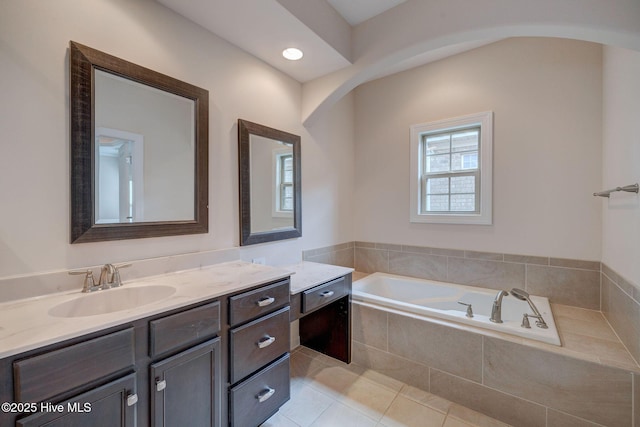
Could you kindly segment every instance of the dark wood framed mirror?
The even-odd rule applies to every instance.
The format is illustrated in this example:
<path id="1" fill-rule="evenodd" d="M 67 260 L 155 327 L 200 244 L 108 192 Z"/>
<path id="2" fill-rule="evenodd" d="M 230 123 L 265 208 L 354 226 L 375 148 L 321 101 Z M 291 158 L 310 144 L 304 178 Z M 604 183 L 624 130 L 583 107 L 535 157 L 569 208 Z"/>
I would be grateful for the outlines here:
<path id="1" fill-rule="evenodd" d="M 239 160 L 240 245 L 248 245 L 301 237 L 302 233 L 301 216 L 301 174 L 300 137 L 296 135 L 244 120 L 238 119 Z"/>
<path id="2" fill-rule="evenodd" d="M 71 224 L 71 243 L 75 243 L 205 233 L 208 229 L 208 91 L 72 41 L 70 45 Z"/>

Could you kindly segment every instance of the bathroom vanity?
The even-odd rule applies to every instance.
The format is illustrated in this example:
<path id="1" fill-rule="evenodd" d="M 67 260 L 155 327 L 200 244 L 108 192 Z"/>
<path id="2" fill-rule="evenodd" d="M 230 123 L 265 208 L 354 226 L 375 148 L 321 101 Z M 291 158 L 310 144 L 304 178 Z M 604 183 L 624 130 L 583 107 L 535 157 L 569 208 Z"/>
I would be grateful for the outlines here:
<path id="1" fill-rule="evenodd" d="M 310 262 L 304 262 L 287 267 L 296 273 L 291 276 L 291 305 L 292 309 L 291 316 L 292 321 L 299 320 L 299 327 L 300 343 L 305 346 L 347 363 L 351 363 L 351 301 L 352 273 L 354 269 Z"/>
<path id="2" fill-rule="evenodd" d="M 301 340 L 303 344 L 345 361 L 350 360 L 350 269 L 301 263 L 290 271 L 240 262 L 230 262 L 201 269 L 152 277 L 100 293 L 120 292 L 126 288 L 176 286 L 174 295 L 135 309 L 88 316 L 74 316 L 72 311 L 65 311 L 65 317 L 53 316 L 61 306 L 78 303 L 78 311 L 91 295 L 61 294 L 3 304 L 0 316 L 0 400 L 9 404 L 0 414 L 0 425 L 15 426 L 170 426 L 179 425 L 256 427 L 272 415 L 290 398 L 289 377 L 290 322 L 299 318 Z"/>
<path id="3" fill-rule="evenodd" d="M 95 426 L 104 425 L 141 426 L 204 425 L 218 426 L 256 426 L 270 416 L 289 398 L 289 312 L 290 290 L 289 271 L 238 262 L 232 262 L 201 269 L 149 278 L 121 288 L 143 286 L 149 283 L 175 284 L 176 292 L 168 298 L 136 309 L 100 315 L 62 318 L 49 315 L 55 308 L 75 298 L 80 302 L 91 295 L 61 295 L 3 304 L 0 358 L 0 401 L 11 405 L 0 413 L 0 425 L 33 426 Z M 98 292 L 119 292 L 120 288 Z"/>

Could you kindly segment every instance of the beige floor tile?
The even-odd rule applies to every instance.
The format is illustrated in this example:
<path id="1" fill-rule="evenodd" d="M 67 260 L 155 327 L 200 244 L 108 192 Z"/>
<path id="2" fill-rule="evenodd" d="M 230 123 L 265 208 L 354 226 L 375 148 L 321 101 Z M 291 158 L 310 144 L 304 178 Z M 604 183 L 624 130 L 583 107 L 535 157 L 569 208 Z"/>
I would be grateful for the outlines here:
<path id="1" fill-rule="evenodd" d="M 280 408 L 280 414 L 293 421 L 302 427 L 312 426 L 313 422 L 335 401 L 333 399 L 309 386 L 303 386 L 294 394 L 292 394 L 291 399 Z"/>
<path id="2" fill-rule="evenodd" d="M 259 427 L 300 427 L 299 425 L 286 417 L 279 411 L 266 421 Z"/>
<path id="3" fill-rule="evenodd" d="M 451 402 L 433 394 L 409 385 L 405 385 L 400 392 L 401 395 L 417 402 L 446 414 L 449 410 L 452 404 Z"/>
<path id="4" fill-rule="evenodd" d="M 447 417 L 443 426 L 444 427 L 477 427 L 452 417 Z"/>
<path id="5" fill-rule="evenodd" d="M 378 384 L 393 390 L 397 392 L 403 388 L 405 384 L 398 380 L 393 378 L 371 369 L 367 369 L 354 364 L 349 366 L 360 370 L 360 375 L 365 378 Z M 351 371 L 356 372 L 355 369 Z"/>
<path id="6" fill-rule="evenodd" d="M 356 410 L 338 402 L 334 402 L 328 409 L 324 411 L 312 425 L 312 427 L 339 427 L 343 426 L 348 427 L 375 427 L 377 422 Z"/>
<path id="7" fill-rule="evenodd" d="M 290 365 L 291 375 L 292 379 L 306 380 L 321 369 L 327 366 L 301 351 L 296 351 L 291 354 Z"/>
<path id="8" fill-rule="evenodd" d="M 398 395 L 385 414 L 380 423 L 386 427 L 441 427 L 446 419 L 444 414 L 431 408 L 429 408 L 403 396 Z"/>
<path id="9" fill-rule="evenodd" d="M 447 422 L 450 419 L 454 419 L 466 423 L 465 425 L 470 425 L 476 427 L 509 427 L 509 425 L 494 419 L 476 411 L 470 409 L 458 404 L 452 404 L 447 417 Z M 449 427 L 447 423 L 445 427 Z"/>
<path id="10" fill-rule="evenodd" d="M 395 398 L 397 394 L 397 392 L 374 383 L 361 377 L 342 393 L 344 395 L 339 399 L 339 402 L 361 412 L 367 416 L 378 421 L 380 420 Z"/>
<path id="11" fill-rule="evenodd" d="M 325 367 L 311 376 L 309 385 L 315 389 L 334 398 L 338 398 L 352 385 L 358 380 L 359 376 L 356 374 L 342 367 Z"/>
<path id="12" fill-rule="evenodd" d="M 323 364 L 327 366 L 338 366 L 347 368 L 348 366 L 347 364 L 339 360 L 329 356 L 303 346 L 300 346 L 301 350 L 300 349 L 301 353 L 313 358 L 314 360 Z"/>

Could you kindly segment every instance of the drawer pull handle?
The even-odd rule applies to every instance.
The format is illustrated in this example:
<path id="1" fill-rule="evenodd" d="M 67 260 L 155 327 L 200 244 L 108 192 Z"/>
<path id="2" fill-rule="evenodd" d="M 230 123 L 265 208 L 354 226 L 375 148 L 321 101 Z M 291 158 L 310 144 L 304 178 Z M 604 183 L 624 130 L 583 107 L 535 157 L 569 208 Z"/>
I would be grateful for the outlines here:
<path id="1" fill-rule="evenodd" d="M 131 394 L 127 396 L 127 406 L 129 406 L 129 407 L 134 405 L 138 402 L 138 398 L 137 394 Z"/>
<path id="2" fill-rule="evenodd" d="M 156 383 L 156 389 L 158 392 L 164 390 L 166 387 L 166 380 L 158 380 Z"/>
<path id="3" fill-rule="evenodd" d="M 276 390 L 272 388 L 268 387 L 267 388 L 267 389 L 259 393 L 256 397 L 260 403 L 264 402 L 273 396 Z"/>
<path id="4" fill-rule="evenodd" d="M 267 337 L 262 338 L 257 344 L 260 349 L 267 347 L 276 341 L 276 337 L 271 336 L 267 336 Z"/>
<path id="5" fill-rule="evenodd" d="M 257 305 L 261 307 L 264 307 L 269 305 L 275 302 L 275 298 L 271 297 L 266 297 L 257 301 Z"/>
<path id="6" fill-rule="evenodd" d="M 334 291 L 325 291 L 320 294 L 322 296 L 320 297 L 326 298 L 330 297 L 334 295 Z"/>

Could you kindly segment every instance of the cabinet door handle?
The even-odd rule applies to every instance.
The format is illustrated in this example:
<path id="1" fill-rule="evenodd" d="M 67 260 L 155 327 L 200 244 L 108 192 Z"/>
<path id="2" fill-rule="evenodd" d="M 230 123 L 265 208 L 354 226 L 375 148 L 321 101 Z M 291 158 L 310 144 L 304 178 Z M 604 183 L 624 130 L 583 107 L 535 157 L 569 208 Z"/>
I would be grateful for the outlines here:
<path id="1" fill-rule="evenodd" d="M 322 298 L 325 298 L 330 297 L 334 295 L 334 291 L 325 291 L 320 294 Z"/>
<path id="2" fill-rule="evenodd" d="M 271 336 L 267 336 L 259 340 L 257 344 L 260 349 L 267 347 L 276 341 L 276 337 Z"/>
<path id="3" fill-rule="evenodd" d="M 269 305 L 275 302 L 275 298 L 273 297 L 266 297 L 257 301 L 257 305 L 261 307 L 264 307 Z"/>
<path id="4" fill-rule="evenodd" d="M 267 389 L 266 389 L 259 393 L 256 397 L 260 403 L 264 402 L 270 398 L 272 397 L 276 390 L 267 386 Z"/>
<path id="5" fill-rule="evenodd" d="M 166 380 L 157 380 L 156 383 L 156 389 L 158 392 L 164 390 L 166 387 Z"/>
<path id="6" fill-rule="evenodd" d="M 138 401 L 138 397 L 137 394 L 129 394 L 127 397 L 127 406 L 131 406 L 135 405 Z"/>

